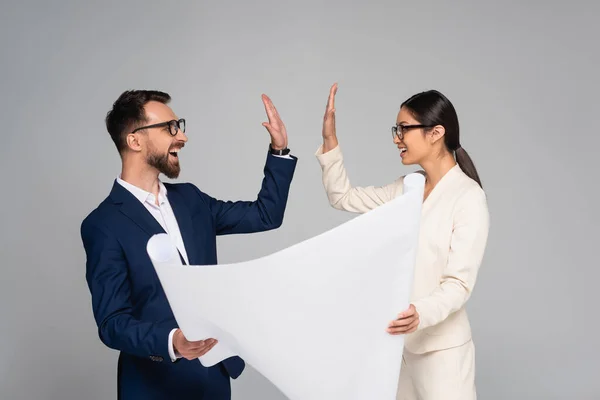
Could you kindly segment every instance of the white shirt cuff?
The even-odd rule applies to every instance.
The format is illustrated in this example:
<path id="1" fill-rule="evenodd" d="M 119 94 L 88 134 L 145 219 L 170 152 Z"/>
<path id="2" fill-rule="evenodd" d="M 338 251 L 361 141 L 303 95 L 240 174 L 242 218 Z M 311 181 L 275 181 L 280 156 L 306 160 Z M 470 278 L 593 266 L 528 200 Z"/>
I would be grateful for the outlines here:
<path id="1" fill-rule="evenodd" d="M 179 358 L 181 358 L 181 355 L 175 353 L 173 346 L 173 336 L 177 329 L 175 327 L 170 333 L 168 339 L 168 351 L 172 362 L 174 362 Z"/>

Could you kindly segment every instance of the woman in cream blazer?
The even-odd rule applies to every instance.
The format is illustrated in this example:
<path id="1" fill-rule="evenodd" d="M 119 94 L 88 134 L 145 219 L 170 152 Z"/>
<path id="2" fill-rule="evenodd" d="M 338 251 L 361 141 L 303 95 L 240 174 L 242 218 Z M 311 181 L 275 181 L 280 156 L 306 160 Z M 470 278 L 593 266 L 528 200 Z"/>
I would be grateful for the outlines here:
<path id="1" fill-rule="evenodd" d="M 426 179 L 419 240 L 410 308 L 401 312 L 386 328 L 389 334 L 406 334 L 397 400 L 476 400 L 474 349 L 469 321 L 464 307 L 474 287 L 488 238 L 489 218 L 486 197 L 471 159 L 460 145 L 458 119 L 454 108 L 448 99 L 438 91 L 428 91 L 414 95 L 402 104 L 392 134 L 404 165 L 419 164 Z M 385 186 L 352 187 L 344 166 L 343 155 L 336 136 L 334 100 L 338 84 L 331 88 L 323 125 L 323 143 L 317 151 L 316 156 L 322 168 L 322 179 L 330 204 L 336 209 L 357 213 L 367 212 L 403 193 L 403 176 Z"/>

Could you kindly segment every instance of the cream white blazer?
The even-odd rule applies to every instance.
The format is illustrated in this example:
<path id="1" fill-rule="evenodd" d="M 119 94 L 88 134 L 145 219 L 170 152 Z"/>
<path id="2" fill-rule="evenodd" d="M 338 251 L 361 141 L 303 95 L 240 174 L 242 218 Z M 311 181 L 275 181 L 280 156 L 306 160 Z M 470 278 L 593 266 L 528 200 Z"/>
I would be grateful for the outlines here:
<path id="1" fill-rule="evenodd" d="M 415 307 L 420 316 L 420 325 L 416 331 L 405 336 L 405 349 L 417 354 L 454 347 L 465 343 L 471 339 L 471 329 L 465 307 L 474 287 L 487 242 L 489 227 L 489 215 L 485 193 L 477 183 L 469 177 L 457 165 L 444 175 L 423 203 L 419 240 L 412 293 L 410 301 Z M 331 206 L 336 209 L 356 213 L 365 213 L 403 194 L 403 176 L 385 186 L 352 187 L 344 165 L 342 152 L 339 146 L 324 154 L 321 145 L 315 155 L 322 169 L 322 180 Z"/>

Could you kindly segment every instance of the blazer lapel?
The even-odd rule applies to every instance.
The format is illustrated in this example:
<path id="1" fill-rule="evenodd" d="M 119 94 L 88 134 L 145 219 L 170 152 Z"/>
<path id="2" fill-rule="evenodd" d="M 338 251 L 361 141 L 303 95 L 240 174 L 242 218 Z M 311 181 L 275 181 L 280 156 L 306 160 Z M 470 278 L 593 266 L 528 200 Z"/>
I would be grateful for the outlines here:
<path id="1" fill-rule="evenodd" d="M 173 190 L 169 191 L 167 186 L 167 197 L 172 209 L 178 224 L 190 265 L 194 265 L 196 261 L 196 247 L 193 240 L 194 235 L 194 231 L 191 214 L 187 206 L 184 198 L 177 192 Z"/>
<path id="2" fill-rule="evenodd" d="M 436 202 L 437 198 L 443 195 L 446 190 L 446 186 L 451 185 L 453 180 L 457 172 L 458 164 L 446 172 L 446 173 L 436 185 L 432 190 L 422 205 L 422 212 L 428 210 L 431 204 Z"/>
<path id="3" fill-rule="evenodd" d="M 126 189 L 117 182 L 115 180 L 110 196 L 116 204 L 121 204 L 120 211 L 128 217 L 150 236 L 160 233 L 166 233 L 162 227 L 138 199 Z"/>

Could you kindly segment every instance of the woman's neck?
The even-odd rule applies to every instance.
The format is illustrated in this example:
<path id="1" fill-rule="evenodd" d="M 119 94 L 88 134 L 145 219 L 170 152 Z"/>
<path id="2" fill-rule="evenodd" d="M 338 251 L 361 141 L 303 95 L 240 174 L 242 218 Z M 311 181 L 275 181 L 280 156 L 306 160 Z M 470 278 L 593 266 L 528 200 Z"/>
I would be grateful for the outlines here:
<path id="1" fill-rule="evenodd" d="M 447 172 L 453 168 L 457 164 L 453 156 L 449 152 L 445 152 L 445 154 L 441 157 L 437 157 L 422 163 L 421 166 L 425 172 L 426 176 L 426 187 L 429 187 L 431 189 L 442 179 Z"/>

